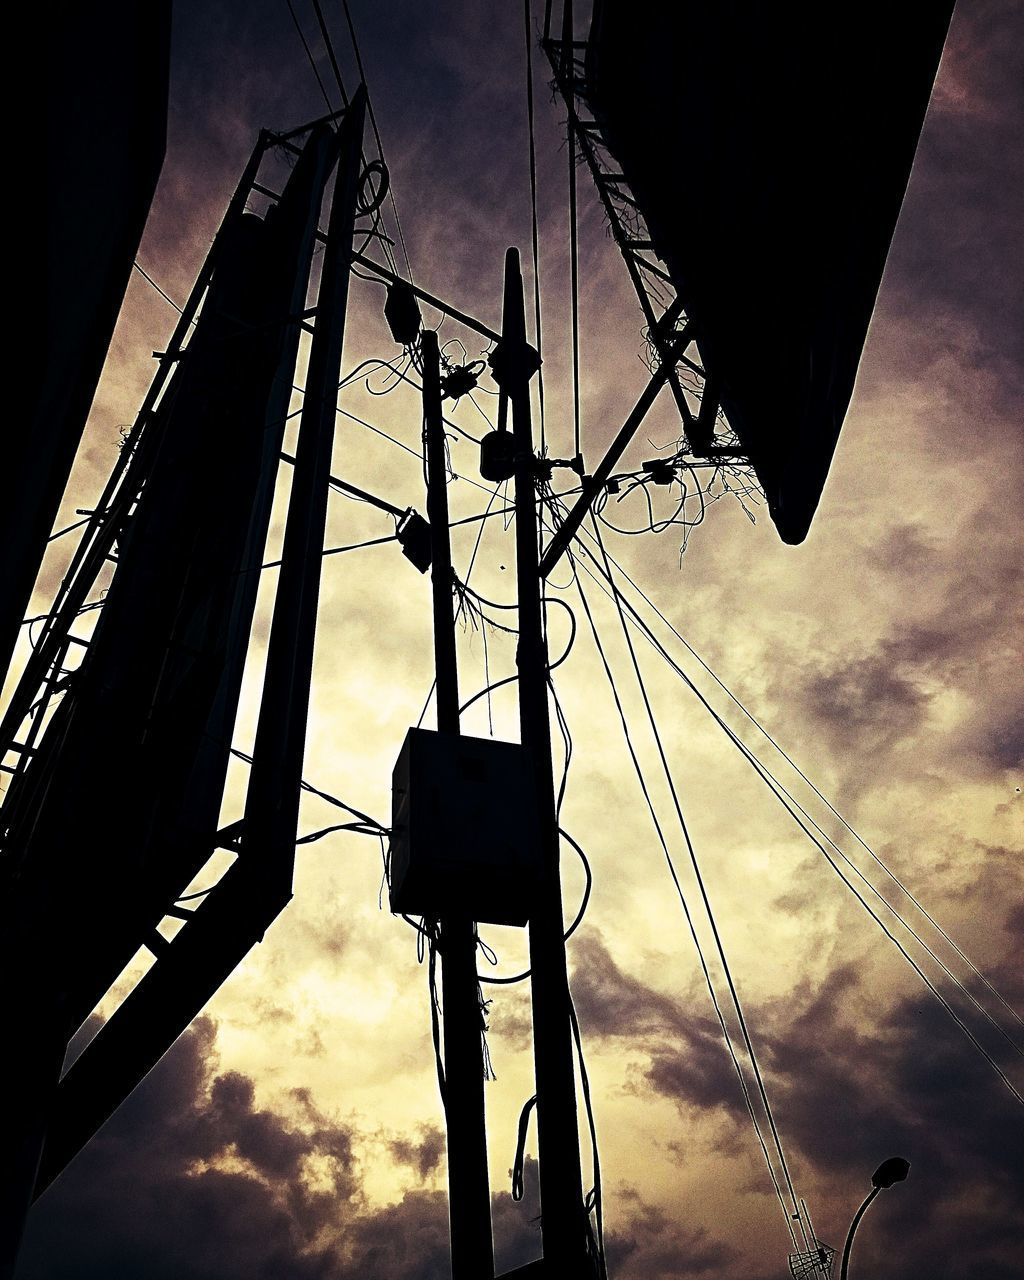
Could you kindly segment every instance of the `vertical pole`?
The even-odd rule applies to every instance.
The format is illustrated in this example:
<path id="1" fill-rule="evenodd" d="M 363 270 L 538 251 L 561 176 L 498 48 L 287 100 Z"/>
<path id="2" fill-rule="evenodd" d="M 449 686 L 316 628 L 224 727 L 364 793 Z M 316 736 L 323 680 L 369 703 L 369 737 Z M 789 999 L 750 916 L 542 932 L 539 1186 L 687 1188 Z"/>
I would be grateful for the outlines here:
<path id="1" fill-rule="evenodd" d="M 431 571 L 438 731 L 459 735 L 460 723 L 452 587 L 452 570 L 440 377 L 440 360 L 437 335 L 425 329 L 421 338 L 424 432 L 427 473 L 427 511 L 431 532 Z"/>
<path id="2" fill-rule="evenodd" d="M 494 1274 L 486 1138 L 482 1020 L 476 972 L 476 929 L 473 920 L 444 916 L 440 922 L 446 1118 L 448 1146 L 450 1225 L 453 1280 L 491 1280 Z M 438 342 L 435 332 L 425 331 L 422 337 L 424 436 L 427 465 L 427 508 L 431 531 L 431 563 L 438 731 L 443 734 L 459 735 L 459 702 L 452 594 L 452 572 Z"/>
<path id="3" fill-rule="evenodd" d="M 319 285 L 316 321 L 309 357 L 278 586 L 269 641 L 265 678 L 246 801 L 243 855 L 263 878 L 267 898 L 290 897 L 308 710 L 325 527 L 356 213 L 366 95 L 360 86 L 340 126 L 338 166 Z"/>
<path id="4" fill-rule="evenodd" d="M 511 248 L 506 252 L 502 327 L 516 450 L 515 487 L 517 570 L 520 632 L 517 653 L 520 702 L 521 738 L 533 763 L 541 829 L 543 867 L 541 892 L 529 924 L 543 1244 L 546 1274 L 572 1280 L 585 1275 L 586 1217 L 583 1201 L 568 985 L 564 936 L 548 701 L 548 652 L 543 624 L 529 380 L 535 367 L 527 358 L 524 296 L 518 249 Z"/>

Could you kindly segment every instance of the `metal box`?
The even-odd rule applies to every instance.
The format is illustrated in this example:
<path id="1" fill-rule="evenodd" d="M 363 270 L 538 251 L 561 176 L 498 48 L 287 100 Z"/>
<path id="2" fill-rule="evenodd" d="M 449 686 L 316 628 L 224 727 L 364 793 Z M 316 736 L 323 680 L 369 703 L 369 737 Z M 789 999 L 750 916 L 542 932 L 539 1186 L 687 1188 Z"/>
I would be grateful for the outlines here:
<path id="1" fill-rule="evenodd" d="M 520 744 L 410 729 L 394 769 L 390 878 L 391 911 L 412 916 L 459 916 L 487 923 L 522 926 L 528 922 L 537 894 L 540 875 L 540 842 L 534 779 L 527 754 Z"/>

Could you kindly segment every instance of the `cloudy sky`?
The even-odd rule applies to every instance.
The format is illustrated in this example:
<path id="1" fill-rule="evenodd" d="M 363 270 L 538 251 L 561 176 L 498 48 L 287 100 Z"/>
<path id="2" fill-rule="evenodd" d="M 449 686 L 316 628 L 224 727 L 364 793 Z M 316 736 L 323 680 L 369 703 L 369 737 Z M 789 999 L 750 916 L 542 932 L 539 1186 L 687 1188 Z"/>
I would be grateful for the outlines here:
<path id="1" fill-rule="evenodd" d="M 763 510 L 728 496 L 714 504 L 680 556 L 681 529 L 635 539 L 606 531 L 606 545 L 688 646 L 621 580 L 627 596 L 698 690 L 842 850 L 856 872 L 818 836 L 980 1044 L 1019 1089 L 1022 997 L 1022 731 L 1020 531 L 1022 107 L 1024 24 L 1013 0 L 961 0 L 951 31 L 835 464 L 807 543 L 785 548 Z M 426 973 L 411 929 L 379 907 L 380 846 L 365 836 L 337 835 L 299 849 L 295 901 L 172 1051 L 32 1213 L 20 1277 L 432 1279 L 448 1274 L 444 1140 L 431 1045 Z M 678 675 L 640 638 L 636 649 L 795 1180 L 822 1239 L 839 1248 L 877 1163 L 895 1153 L 912 1160 L 910 1181 L 883 1195 L 864 1222 L 851 1275 L 923 1280 L 1024 1277 L 1023 1108 Z M 562 819 L 594 866 L 594 897 L 568 953 L 595 1101 L 611 1273 L 622 1280 L 767 1280 L 787 1274 L 785 1228 L 575 585 L 564 567 L 551 590 L 577 613 L 580 630 L 556 686 L 575 743 Z M 416 283 L 497 327 L 504 248 L 518 244 L 529 267 L 530 219 L 521 6 L 352 2 Z M 185 298 L 260 125 L 285 129 L 321 113 L 324 103 L 283 2 L 176 4 L 167 160 L 138 260 L 174 300 Z M 429 586 L 390 544 L 326 559 L 305 777 L 388 823 L 391 766 L 431 687 Z M 592 466 L 644 384 L 638 307 L 592 191 L 580 184 L 584 452 Z M 497 1079 L 487 1085 L 490 1166 L 499 1271 L 538 1255 L 535 1137 L 531 1131 L 523 1202 L 507 1194 L 519 1109 L 533 1091 L 528 992 L 495 987 L 488 1038 Z M 571 445 L 564 113 L 552 99 L 536 55 L 547 440 L 564 457 Z M 176 315 L 138 275 L 133 277 L 62 517 L 96 497 Z M 711 938 L 615 612 L 580 560 L 580 576 L 703 948 Z M 424 506 L 419 462 L 404 449 L 342 416 L 333 471 L 402 505 Z M 420 412 L 413 391 L 346 389 L 341 405 L 417 450 Z M 458 633 L 464 695 L 513 670 L 514 638 L 466 625 Z M 344 365 L 397 354 L 381 318 L 382 289 L 356 281 Z M 513 598 L 512 531 L 487 521 L 472 580 L 492 600 Z M 726 685 L 1009 1003 L 1002 1004 L 724 690 Z M 268 572 L 235 743 L 251 747 L 273 581 Z M 389 534 L 386 516 L 332 497 L 328 546 Z M 454 517 L 483 511 L 474 443 L 452 441 Z M 506 687 L 466 715 L 467 732 L 516 738 L 515 694 Z M 659 404 L 623 465 L 634 466 L 679 434 L 668 404 Z M 484 930 L 504 975 L 523 967 L 525 943 L 518 930 Z M 32 609 L 45 610 L 71 549 L 54 543 Z M 295 6 L 329 89 L 329 66 L 305 0 Z M 464 578 L 477 534 L 471 525 L 455 537 L 456 568 Z M 949 973 L 903 931 L 882 900 L 910 918 Z M 328 5 L 346 74 L 356 80 L 339 6 Z M 232 771 L 223 820 L 239 816 L 246 771 Z M 335 820 L 315 796 L 303 803 L 304 833 Z M 566 850 L 567 913 L 578 903 L 584 878 Z M 480 411 L 463 403 L 455 419 L 474 436 L 487 429 Z M 439 333 L 480 355 L 480 341 L 446 320 Z M 93 1029 L 131 985 L 133 970 L 98 1009 Z M 645 517 L 629 499 L 613 515 L 627 528 Z M 551 647 L 561 653 L 568 627 L 554 610 Z"/>

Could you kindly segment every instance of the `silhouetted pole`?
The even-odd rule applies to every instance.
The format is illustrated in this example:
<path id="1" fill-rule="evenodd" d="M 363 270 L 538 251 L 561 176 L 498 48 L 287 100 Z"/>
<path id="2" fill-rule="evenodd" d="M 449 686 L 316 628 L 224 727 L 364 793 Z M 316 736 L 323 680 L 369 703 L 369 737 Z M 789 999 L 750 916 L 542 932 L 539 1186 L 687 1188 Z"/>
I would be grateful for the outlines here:
<path id="1" fill-rule="evenodd" d="M 473 920 L 444 916 L 440 922 L 444 1055 L 451 1249 L 453 1280 L 491 1280 L 494 1274 L 486 1143 L 482 1017 L 476 972 L 476 930 Z M 431 531 L 431 573 L 436 674 L 437 723 L 439 732 L 458 736 L 460 729 L 458 684 L 452 589 L 453 585 L 438 341 L 435 332 L 424 331 L 421 339 L 424 427 L 427 468 L 427 510 Z"/>
<path id="2" fill-rule="evenodd" d="M 909 1162 L 899 1157 L 893 1157 L 883 1162 L 872 1176 L 872 1189 L 859 1208 L 852 1221 L 845 1244 L 841 1265 L 840 1280 L 848 1280 L 848 1273 L 853 1241 L 857 1228 L 868 1208 L 881 1190 L 891 1187 L 895 1182 L 905 1180 L 909 1172 Z"/>
<path id="3" fill-rule="evenodd" d="M 360 85 L 340 125 L 338 165 L 318 292 L 316 319 L 309 355 L 278 584 L 270 633 L 263 691 L 245 807 L 242 856 L 263 879 L 265 900 L 283 905 L 290 897 L 317 618 L 323 546 L 328 499 L 358 195 L 366 93 Z"/>
<path id="4" fill-rule="evenodd" d="M 536 353 L 527 345 L 523 286 L 518 250 L 511 248 L 506 252 L 501 345 L 495 353 L 495 377 L 504 384 L 511 405 L 516 454 L 515 480 L 516 544 L 520 635 L 517 650 L 520 704 L 521 737 L 534 769 L 541 832 L 543 868 L 541 890 L 529 924 L 543 1249 L 546 1275 L 568 1280 L 585 1275 L 587 1217 L 583 1200 L 559 864 L 559 844 L 555 808 L 548 700 L 548 652 L 543 628 L 530 389 L 530 380 L 540 363 Z"/>

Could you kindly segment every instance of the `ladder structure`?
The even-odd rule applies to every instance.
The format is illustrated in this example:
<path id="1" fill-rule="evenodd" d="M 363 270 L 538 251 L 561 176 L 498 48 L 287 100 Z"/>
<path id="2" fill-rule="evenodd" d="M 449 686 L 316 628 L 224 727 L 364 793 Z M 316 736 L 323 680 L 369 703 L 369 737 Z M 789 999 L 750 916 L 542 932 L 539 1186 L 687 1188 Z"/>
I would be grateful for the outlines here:
<path id="1" fill-rule="evenodd" d="M 669 367 L 668 381 L 686 439 L 677 456 L 686 454 L 704 459 L 720 457 L 742 462 L 744 457 L 722 416 L 712 380 L 699 358 L 699 335 L 688 321 L 674 284 L 658 255 L 643 213 L 613 157 L 608 153 L 598 122 L 587 115 L 585 65 L 588 42 L 567 38 L 547 38 L 541 43 L 554 73 L 554 81 L 566 105 L 571 143 L 570 164 L 575 148 L 584 160 L 602 204 L 612 236 L 620 252 L 644 317 L 644 336 L 649 348 L 648 366 L 653 373 L 660 364 Z M 571 24 L 571 4 L 566 5 L 567 21 Z"/>

